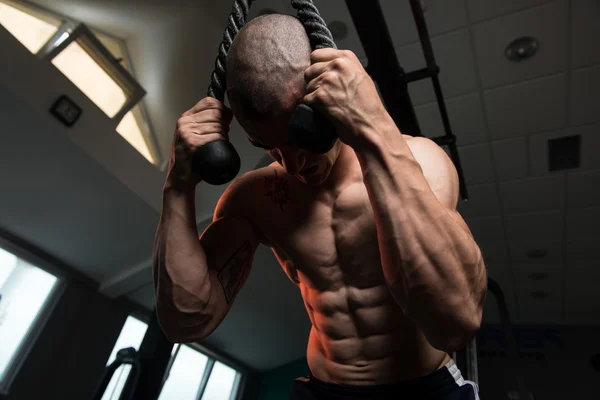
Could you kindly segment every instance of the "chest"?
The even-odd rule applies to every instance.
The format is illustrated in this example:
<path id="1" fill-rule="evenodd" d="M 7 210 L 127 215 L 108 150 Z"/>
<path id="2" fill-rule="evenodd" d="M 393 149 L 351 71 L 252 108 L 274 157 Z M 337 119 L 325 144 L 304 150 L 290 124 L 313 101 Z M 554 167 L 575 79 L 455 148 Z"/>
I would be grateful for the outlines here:
<path id="1" fill-rule="evenodd" d="M 296 204 L 292 204 L 277 217 L 268 229 L 274 252 L 288 276 L 295 282 L 303 281 L 321 290 L 331 290 L 338 286 L 351 285 L 355 287 L 371 287 L 380 283 L 383 278 L 381 267 L 375 222 L 372 208 L 364 185 L 361 181 L 348 185 L 338 192 L 329 196 L 303 198 Z"/>

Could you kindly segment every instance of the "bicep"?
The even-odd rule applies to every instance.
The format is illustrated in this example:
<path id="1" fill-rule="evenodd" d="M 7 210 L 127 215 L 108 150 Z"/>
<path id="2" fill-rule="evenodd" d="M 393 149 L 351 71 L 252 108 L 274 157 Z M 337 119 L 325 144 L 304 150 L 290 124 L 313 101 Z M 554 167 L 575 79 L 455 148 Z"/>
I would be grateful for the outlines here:
<path id="1" fill-rule="evenodd" d="M 259 238 L 255 228 L 249 220 L 236 217 L 224 217 L 215 221 L 205 230 L 200 239 L 201 245 L 205 252 L 208 266 L 211 276 L 211 281 L 221 288 L 221 290 L 212 292 L 225 301 L 229 307 L 247 279 L 251 268 L 255 252 L 259 243 Z"/>

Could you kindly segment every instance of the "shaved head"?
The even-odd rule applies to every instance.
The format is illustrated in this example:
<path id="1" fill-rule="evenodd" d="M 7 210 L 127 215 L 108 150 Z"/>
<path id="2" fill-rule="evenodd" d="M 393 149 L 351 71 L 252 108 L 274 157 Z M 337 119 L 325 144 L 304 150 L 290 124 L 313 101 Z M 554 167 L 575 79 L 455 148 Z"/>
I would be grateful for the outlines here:
<path id="1" fill-rule="evenodd" d="M 303 97 L 305 92 L 304 72 L 310 65 L 311 45 L 307 34 L 301 22 L 294 16 L 279 14 L 269 14 L 249 21 L 237 35 L 228 53 L 226 69 L 227 73 L 227 91 L 229 100 L 238 120 L 255 121 L 264 121 L 289 117 L 289 114 Z"/>

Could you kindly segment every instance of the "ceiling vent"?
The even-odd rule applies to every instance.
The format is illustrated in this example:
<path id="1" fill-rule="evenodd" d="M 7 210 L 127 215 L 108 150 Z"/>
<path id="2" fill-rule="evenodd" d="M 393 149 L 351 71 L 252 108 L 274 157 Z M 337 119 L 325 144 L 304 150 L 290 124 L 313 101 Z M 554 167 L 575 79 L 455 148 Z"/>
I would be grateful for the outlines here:
<path id="1" fill-rule="evenodd" d="M 548 140 L 548 161 L 549 171 L 552 172 L 578 168 L 580 167 L 581 138 L 578 134 L 574 136 L 571 136 Z"/>

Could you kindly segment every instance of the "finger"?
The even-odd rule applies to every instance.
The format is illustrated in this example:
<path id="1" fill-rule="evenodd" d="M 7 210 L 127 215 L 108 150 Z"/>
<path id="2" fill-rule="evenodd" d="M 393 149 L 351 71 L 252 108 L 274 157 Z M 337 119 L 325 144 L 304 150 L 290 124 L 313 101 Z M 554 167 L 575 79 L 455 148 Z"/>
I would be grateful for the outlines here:
<path id="1" fill-rule="evenodd" d="M 322 62 L 330 61 L 341 56 L 341 52 L 339 50 L 331 48 L 320 49 L 314 50 L 311 54 L 311 64 Z"/>
<path id="2" fill-rule="evenodd" d="M 320 62 L 313 64 L 305 70 L 304 74 L 305 80 L 305 82 L 309 82 L 330 69 L 330 61 L 326 61 L 328 62 Z"/>
<path id="3" fill-rule="evenodd" d="M 324 81 L 326 78 L 327 74 L 323 73 L 322 73 L 307 83 L 306 88 L 306 93 L 308 94 L 313 92 L 320 88 L 324 83 Z"/>
<path id="4" fill-rule="evenodd" d="M 223 110 L 215 109 L 209 109 L 193 114 L 191 114 L 185 118 L 192 123 L 226 123 L 225 118 Z"/>
<path id="5" fill-rule="evenodd" d="M 224 106 L 223 103 L 218 100 L 211 97 L 205 97 L 193 106 L 191 109 L 184 113 L 184 116 L 195 114 L 202 111 L 210 109 L 214 109 L 223 110 Z"/>
<path id="6" fill-rule="evenodd" d="M 208 143 L 220 140 L 227 140 L 226 137 L 218 133 L 214 133 L 206 135 L 198 136 L 197 137 L 190 140 L 190 145 L 191 144 L 193 148 L 195 148 L 203 146 Z"/>

